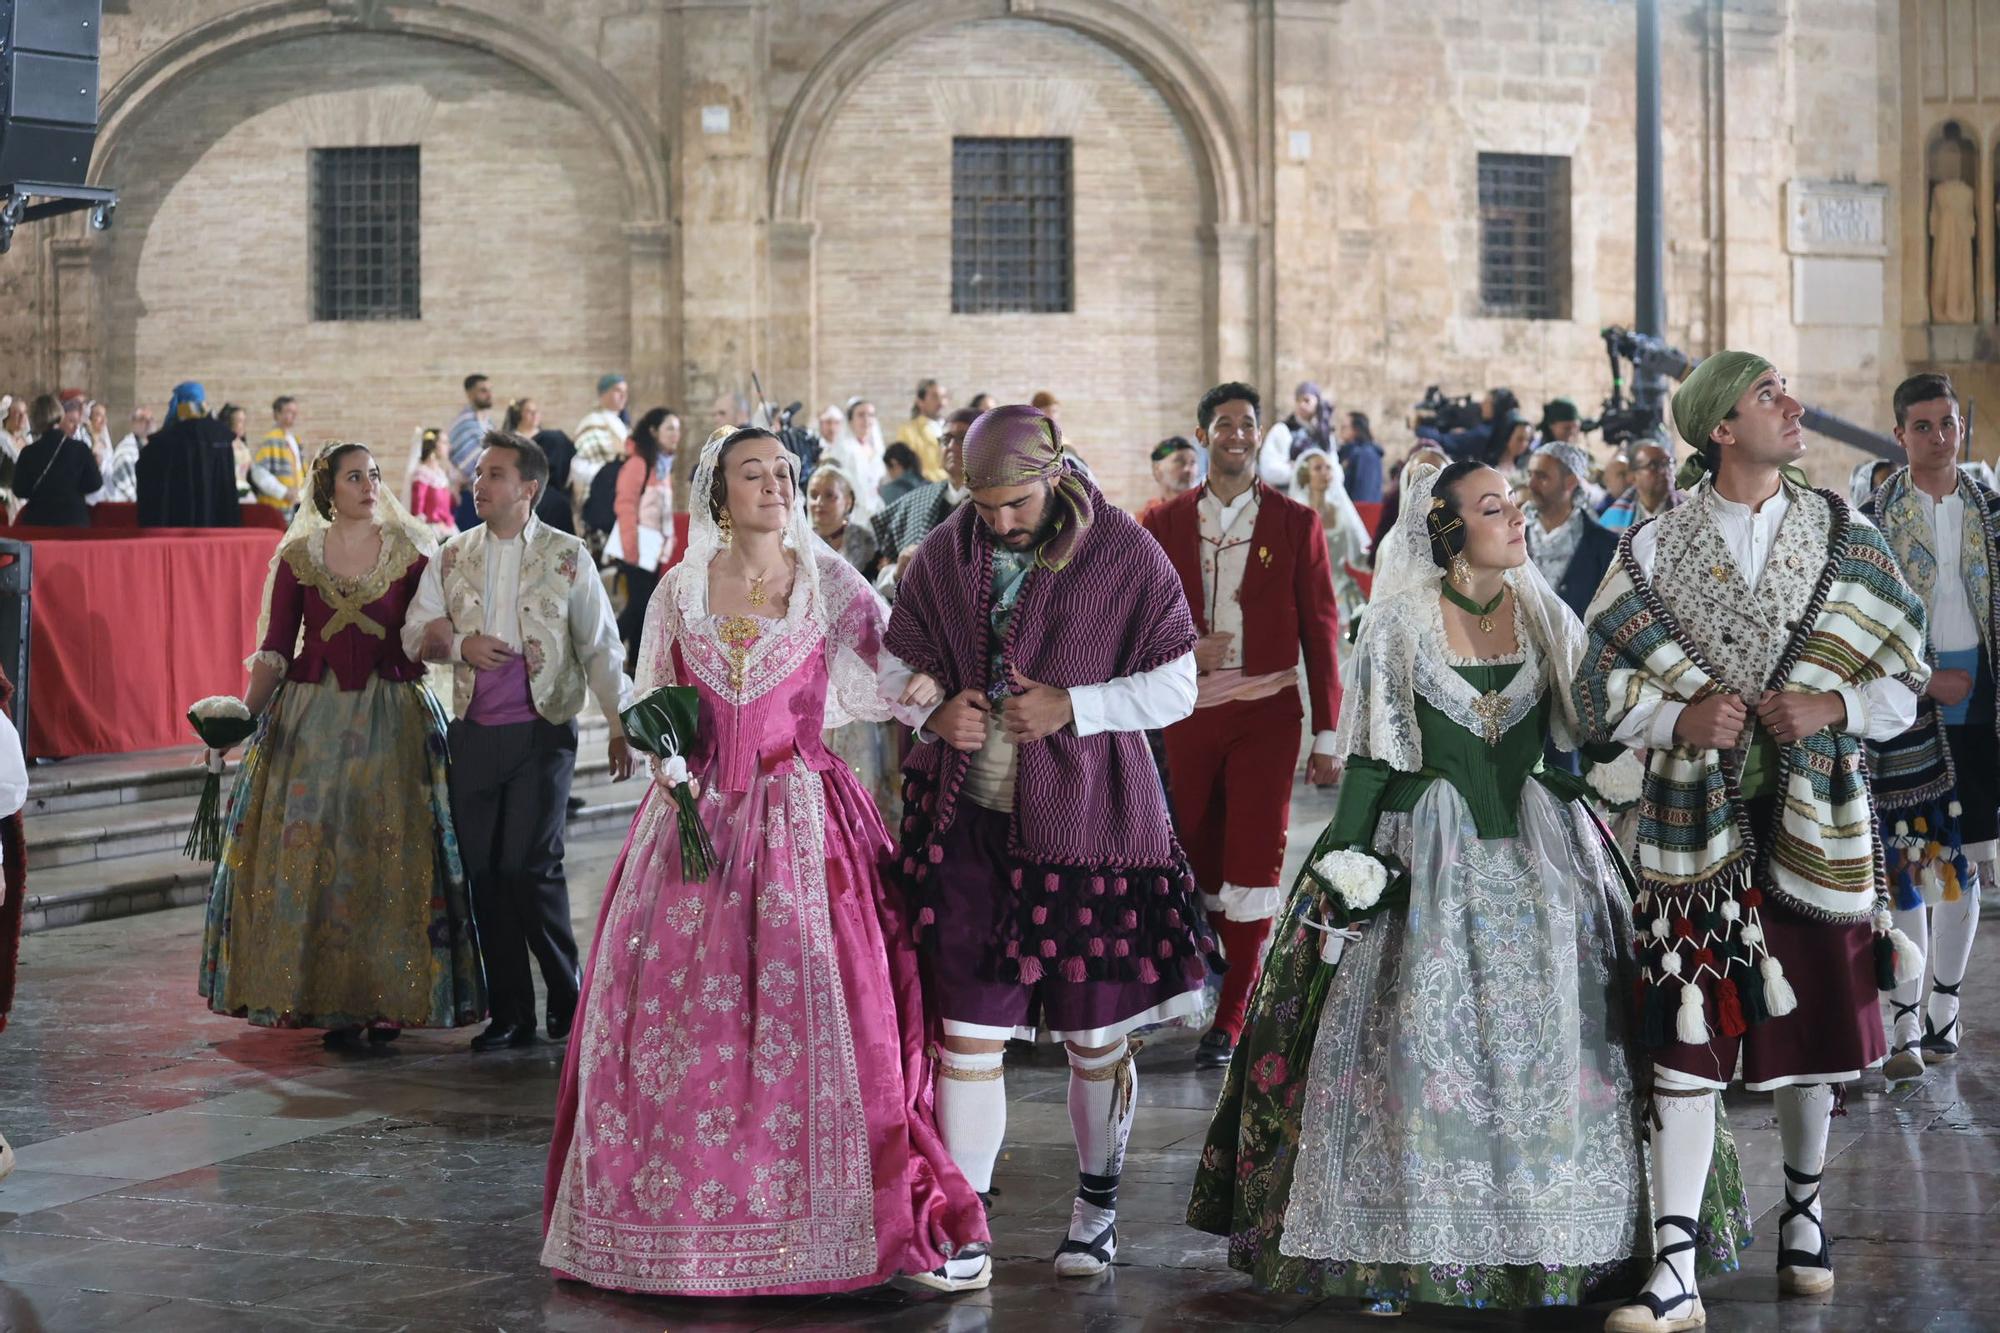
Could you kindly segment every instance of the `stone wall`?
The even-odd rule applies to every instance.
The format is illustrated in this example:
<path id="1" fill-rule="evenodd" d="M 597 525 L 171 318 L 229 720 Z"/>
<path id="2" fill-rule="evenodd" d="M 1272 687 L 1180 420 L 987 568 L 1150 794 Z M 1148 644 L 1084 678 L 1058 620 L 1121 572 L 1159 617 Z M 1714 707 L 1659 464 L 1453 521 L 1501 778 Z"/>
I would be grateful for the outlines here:
<path id="1" fill-rule="evenodd" d="M 0 385 L 85 384 L 123 410 L 188 375 L 254 405 L 285 389 L 307 398 L 307 434 L 362 433 L 400 452 L 411 428 L 451 410 L 465 369 L 540 396 L 555 425 L 574 420 L 601 368 L 632 373 L 636 406 L 673 401 L 699 440 L 717 393 L 746 391 L 753 367 L 785 399 L 870 393 L 892 431 L 917 376 L 941 374 L 958 393 L 1056 391 L 1068 426 L 1121 501 L 1142 498 L 1144 445 L 1186 422 L 1189 404 L 1213 378 L 1247 376 L 1281 404 L 1297 379 L 1316 379 L 1373 417 L 1394 449 L 1409 405 L 1431 381 L 1461 393 L 1508 382 L 1531 404 L 1565 393 L 1591 412 L 1608 387 L 1598 328 L 1632 320 L 1633 5 L 1567 0 L 1501 8 L 1478 0 L 922 0 L 346 1 L 309 12 L 280 0 L 133 0 L 105 16 L 106 147 L 96 169 L 126 197 L 109 235 L 68 223 L 27 228 L 0 267 Z M 1796 178 L 1908 184 L 1915 56 L 1899 10 L 1867 0 L 1663 0 L 1668 337 L 1693 353 L 1744 344 L 1772 354 L 1812 402 L 1880 425 L 1888 389 L 1920 355 L 1909 327 L 1906 194 L 1888 209 L 1879 313 L 1866 310 L 1867 266 L 1802 266 L 1786 240 L 1786 183 Z M 948 139 L 995 121 L 1075 126 L 1079 306 L 1068 316 L 953 316 L 948 313 Z M 425 318 L 415 325 L 320 325 L 305 318 L 305 149 L 387 135 L 424 146 Z M 1477 153 L 1542 152 L 1571 158 L 1572 299 L 1565 320 L 1491 319 L 1478 310 Z M 1814 470 L 1843 476 L 1846 452 L 1815 445 Z M 1838 271 L 1844 304 L 1807 285 Z"/>
<path id="2" fill-rule="evenodd" d="M 1147 449 L 1165 434 L 1191 431 L 1201 375 L 1201 201 L 1188 146 L 1162 98 L 1135 71 L 1086 38 L 1041 23 L 1006 20 L 954 26 L 925 34 L 871 74 L 849 96 L 822 147 L 815 204 L 819 227 L 816 291 L 800 295 L 817 303 L 817 407 L 859 392 L 875 400 L 888 438 L 905 417 L 918 376 L 942 377 L 960 406 L 981 390 L 1021 402 L 1042 388 L 1058 395 L 1064 430 L 1113 495 L 1137 497 L 1148 481 Z M 951 139 L 959 134 L 1072 138 L 1074 309 L 1070 314 L 951 314 Z"/>

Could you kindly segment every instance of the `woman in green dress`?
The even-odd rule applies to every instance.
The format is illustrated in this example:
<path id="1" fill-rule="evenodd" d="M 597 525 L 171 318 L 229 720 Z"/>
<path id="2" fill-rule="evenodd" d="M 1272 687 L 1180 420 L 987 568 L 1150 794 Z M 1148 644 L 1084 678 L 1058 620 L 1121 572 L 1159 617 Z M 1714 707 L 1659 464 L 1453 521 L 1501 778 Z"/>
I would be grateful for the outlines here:
<path id="1" fill-rule="evenodd" d="M 1585 647 L 1581 626 L 1526 559 L 1522 515 L 1495 469 L 1466 462 L 1413 469 L 1396 526 L 1383 540 L 1376 589 L 1351 668 L 1338 736 L 1346 767 L 1335 817 L 1314 848 L 1286 908 L 1209 1133 L 1188 1214 L 1191 1226 L 1230 1238 L 1230 1262 L 1269 1289 L 1358 1298 L 1378 1314 L 1415 1302 L 1511 1309 L 1624 1297 L 1645 1277 L 1652 1251 L 1643 1132 L 1644 1102 L 1628 1037 L 1632 934 L 1627 874 L 1580 781 L 1541 765 L 1546 736 L 1568 749 L 1567 684 Z M 1748 1222 L 1727 1138 L 1704 1212 L 1707 1261 L 1732 1268 Z"/>

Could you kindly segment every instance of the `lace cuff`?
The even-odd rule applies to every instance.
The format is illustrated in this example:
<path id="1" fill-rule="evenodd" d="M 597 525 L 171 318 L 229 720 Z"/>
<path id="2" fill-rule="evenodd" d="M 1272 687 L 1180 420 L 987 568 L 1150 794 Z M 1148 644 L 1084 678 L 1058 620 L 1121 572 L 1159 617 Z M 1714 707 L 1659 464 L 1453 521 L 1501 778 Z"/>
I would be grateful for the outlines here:
<path id="1" fill-rule="evenodd" d="M 270 665 L 282 673 L 288 669 L 290 664 L 283 655 L 273 650 L 266 649 L 258 651 L 244 661 L 245 671 L 254 671 L 259 664 Z"/>

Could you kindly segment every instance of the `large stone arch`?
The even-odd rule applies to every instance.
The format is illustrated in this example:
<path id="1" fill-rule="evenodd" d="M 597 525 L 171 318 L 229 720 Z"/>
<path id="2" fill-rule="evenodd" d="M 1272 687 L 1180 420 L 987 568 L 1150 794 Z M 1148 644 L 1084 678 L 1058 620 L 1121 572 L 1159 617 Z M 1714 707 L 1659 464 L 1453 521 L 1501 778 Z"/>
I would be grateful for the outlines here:
<path id="1" fill-rule="evenodd" d="M 635 226 L 664 226 L 668 218 L 667 172 L 655 132 L 628 98 L 618 95 L 604 70 L 577 56 L 560 36 L 514 17 L 445 0 L 405 5 L 368 0 L 346 5 L 301 4 L 296 0 L 258 0 L 179 34 L 140 60 L 103 97 L 90 180 L 101 182 L 117 156 L 124 133 L 157 94 L 208 67 L 272 43 L 329 33 L 363 32 L 420 37 L 471 47 L 498 57 L 531 74 L 590 116 L 602 129 L 622 169 L 629 221 Z"/>
<path id="2" fill-rule="evenodd" d="M 660 398 L 672 387 L 668 340 L 671 309 L 668 178 L 661 136 L 610 76 L 552 30 L 515 17 L 476 10 L 454 0 L 406 5 L 373 0 L 334 5 L 302 4 L 295 0 L 260 0 L 191 27 L 148 53 L 115 81 L 103 99 L 90 179 L 110 184 L 139 171 L 127 152 L 176 95 L 237 61 L 284 50 L 294 43 L 344 36 L 438 44 L 506 67 L 588 122 L 602 147 L 600 176 L 608 202 L 615 202 L 625 270 L 619 322 L 629 327 L 626 349 L 619 358 L 639 393 Z M 90 349 L 68 357 L 78 382 L 100 383 L 131 358 L 108 311 L 108 283 L 117 279 L 105 238 L 57 242 L 57 338 L 65 348 Z M 121 230 L 145 223 L 128 208 L 118 221 Z M 146 175 L 166 165 L 148 159 Z"/>
<path id="3" fill-rule="evenodd" d="M 1141 73 L 1173 111 L 1190 144 L 1202 179 L 1206 323 L 1202 358 L 1206 375 L 1241 374 L 1267 380 L 1273 335 L 1261 275 L 1265 233 L 1259 213 L 1256 153 L 1217 76 L 1185 37 L 1121 0 L 892 0 L 844 36 L 815 66 L 783 115 L 771 152 L 769 174 L 769 257 L 774 291 L 812 290 L 817 224 L 812 212 L 819 147 L 845 100 L 866 73 L 914 38 L 934 29 L 990 19 L 1028 20 L 1070 29 L 1102 45 Z M 815 401 L 821 392 L 815 362 L 817 310 L 802 319 L 789 315 L 770 329 L 772 356 L 794 383 L 812 384 Z"/>

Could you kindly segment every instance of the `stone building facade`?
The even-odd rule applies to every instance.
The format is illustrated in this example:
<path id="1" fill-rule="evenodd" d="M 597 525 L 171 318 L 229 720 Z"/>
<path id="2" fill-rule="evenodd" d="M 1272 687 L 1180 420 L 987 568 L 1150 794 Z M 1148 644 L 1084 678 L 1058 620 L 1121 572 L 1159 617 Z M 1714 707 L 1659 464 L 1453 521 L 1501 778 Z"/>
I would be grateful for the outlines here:
<path id="1" fill-rule="evenodd" d="M 1610 386 L 1598 328 L 1632 320 L 1634 4 L 1615 0 L 766 0 L 108 0 L 104 27 L 102 128 L 91 177 L 122 191 L 114 227 L 96 234 L 76 219 L 24 228 L 0 264 L 0 377 L 8 388 L 81 384 L 122 411 L 188 377 L 256 410 L 281 391 L 303 397 L 306 436 L 373 440 L 397 476 L 414 427 L 447 421 L 468 370 L 490 374 L 500 397 L 532 393 L 557 426 L 581 417 L 601 370 L 627 370 L 635 406 L 676 403 L 698 441 L 718 394 L 747 393 L 753 368 L 780 401 L 872 397 L 892 433 L 920 376 L 1008 400 L 1053 390 L 1069 432 L 1118 500 L 1142 499 L 1151 442 L 1192 428 L 1193 402 L 1211 381 L 1245 377 L 1282 405 L 1295 381 L 1313 378 L 1373 417 L 1394 452 L 1410 405 L 1431 382 L 1457 393 L 1510 383 L 1529 404 L 1564 393 L 1591 410 Z M 1977 392 L 1995 389 L 1993 190 L 2000 108 L 2000 31 L 1978 26 L 1991 8 L 1948 0 L 1663 0 L 1668 336 L 1691 353 L 1731 344 L 1767 351 L 1815 405 L 1882 428 L 1888 390 L 1913 365 L 1945 362 Z M 952 139 L 1026 134 L 1072 142 L 1073 306 L 1062 313 L 952 314 Z M 421 318 L 384 322 L 314 320 L 308 278 L 310 149 L 404 145 L 421 148 Z M 1569 185 L 1561 310 L 1552 318 L 1493 317 L 1482 303 L 1479 158 L 1490 152 L 1563 159 Z M 1953 117 L 1976 142 L 1981 297 L 1974 323 L 1941 330 L 1928 322 L 1925 144 Z M 1816 441 L 1813 468 L 1831 481 L 1852 456 Z"/>

